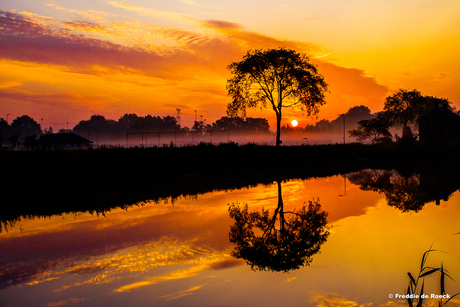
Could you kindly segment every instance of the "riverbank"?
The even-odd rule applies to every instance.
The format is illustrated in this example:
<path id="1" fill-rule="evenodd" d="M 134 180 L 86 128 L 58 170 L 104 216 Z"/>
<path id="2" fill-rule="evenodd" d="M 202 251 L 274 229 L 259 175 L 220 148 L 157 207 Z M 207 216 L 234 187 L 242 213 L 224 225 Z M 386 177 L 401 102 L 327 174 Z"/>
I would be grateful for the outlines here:
<path id="1" fill-rule="evenodd" d="M 426 172 L 451 172 L 459 169 L 460 161 L 460 149 L 456 147 L 429 147 L 416 144 L 409 146 L 401 146 L 397 144 L 379 145 L 348 144 L 307 146 L 285 146 L 277 148 L 270 146 L 224 144 L 217 146 L 204 144 L 191 147 L 139 148 L 128 149 L 120 148 L 105 148 L 89 150 L 29 151 L 0 151 L 0 159 L 6 183 L 2 184 L 2 198 L 0 213 L 2 220 L 11 220 L 20 216 L 33 215 L 44 216 L 74 211 L 104 212 L 114 207 L 122 207 L 144 201 L 178 197 L 182 195 L 195 195 L 215 190 L 234 189 L 256 184 L 297 178 L 322 177 L 348 173 L 365 168 L 398 169 L 408 173 L 421 169 Z"/>

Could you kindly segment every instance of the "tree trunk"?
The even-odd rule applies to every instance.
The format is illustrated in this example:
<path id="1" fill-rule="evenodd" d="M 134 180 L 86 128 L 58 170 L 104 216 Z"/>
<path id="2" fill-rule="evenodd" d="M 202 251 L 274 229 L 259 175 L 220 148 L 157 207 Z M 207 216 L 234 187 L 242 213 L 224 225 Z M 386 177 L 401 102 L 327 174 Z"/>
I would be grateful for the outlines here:
<path id="1" fill-rule="evenodd" d="M 280 145 L 280 140 L 281 124 L 281 114 L 278 114 L 277 112 L 276 116 L 277 120 L 277 124 L 276 141 L 276 147 L 279 147 Z"/>
<path id="2" fill-rule="evenodd" d="M 280 222 L 280 231 L 284 233 L 285 227 L 284 210 L 283 206 L 282 193 L 281 185 L 281 181 L 277 181 L 278 189 L 278 204 L 277 211 L 279 208 Z"/>

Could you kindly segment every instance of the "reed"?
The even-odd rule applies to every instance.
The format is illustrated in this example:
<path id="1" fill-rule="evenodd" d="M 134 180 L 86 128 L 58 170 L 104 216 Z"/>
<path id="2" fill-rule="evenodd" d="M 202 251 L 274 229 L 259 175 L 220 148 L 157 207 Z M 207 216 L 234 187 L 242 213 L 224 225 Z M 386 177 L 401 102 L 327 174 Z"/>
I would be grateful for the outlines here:
<path id="1" fill-rule="evenodd" d="M 410 272 L 407 273 L 409 277 L 409 283 L 406 294 L 407 294 L 407 298 L 408 306 L 412 307 L 414 306 L 418 307 L 422 307 L 425 298 L 424 291 L 425 281 L 425 277 L 436 273 L 440 273 L 440 295 L 442 296 L 447 294 L 445 284 L 446 277 L 453 280 L 444 267 L 443 262 L 440 267 L 434 267 L 426 266 L 426 262 L 429 254 L 434 251 L 430 245 L 429 250 L 425 251 L 422 258 L 419 272 L 416 279 Z M 442 307 L 446 305 L 455 297 L 460 294 L 460 293 L 456 293 L 446 300 L 440 298 L 438 302 L 439 307 Z M 419 288 L 421 282 L 421 286 L 419 290 Z"/>

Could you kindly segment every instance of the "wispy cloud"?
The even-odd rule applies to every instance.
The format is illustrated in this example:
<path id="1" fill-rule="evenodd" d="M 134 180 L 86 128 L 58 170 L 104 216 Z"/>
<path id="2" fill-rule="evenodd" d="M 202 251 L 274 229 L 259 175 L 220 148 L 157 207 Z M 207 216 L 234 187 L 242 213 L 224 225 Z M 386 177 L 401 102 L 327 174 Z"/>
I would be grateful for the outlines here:
<path id="1" fill-rule="evenodd" d="M 74 30 L 89 31 L 107 31 L 108 27 L 93 22 L 83 21 L 72 21 L 70 22 L 66 22 L 60 23 L 63 25 L 69 28 Z"/>
<path id="2" fill-rule="evenodd" d="M 142 287 L 156 284 L 165 281 L 175 280 L 180 279 L 189 278 L 197 275 L 208 267 L 204 265 L 198 265 L 184 270 L 180 270 L 154 277 L 144 281 L 134 283 L 117 288 L 114 292 L 124 292 L 133 290 Z"/>
<path id="3" fill-rule="evenodd" d="M 167 300 L 171 300 L 180 298 L 185 296 L 190 295 L 194 292 L 202 288 L 202 285 L 198 286 L 196 286 L 186 290 L 177 292 L 164 296 L 162 296 L 162 298 L 166 298 Z"/>
<path id="4" fill-rule="evenodd" d="M 195 24 L 199 22 L 190 16 L 183 14 L 154 10 L 149 8 L 136 6 L 117 1 L 108 1 L 107 3 L 115 7 L 120 8 L 131 11 L 138 12 L 140 15 L 147 16 L 169 20 L 188 23 Z"/>
<path id="5" fill-rule="evenodd" d="M 35 14 L 36 13 L 27 12 L 23 11 L 25 12 L 19 12 L 19 14 L 27 16 L 32 18 L 49 19 L 54 19 L 54 18 L 47 16 Z"/>

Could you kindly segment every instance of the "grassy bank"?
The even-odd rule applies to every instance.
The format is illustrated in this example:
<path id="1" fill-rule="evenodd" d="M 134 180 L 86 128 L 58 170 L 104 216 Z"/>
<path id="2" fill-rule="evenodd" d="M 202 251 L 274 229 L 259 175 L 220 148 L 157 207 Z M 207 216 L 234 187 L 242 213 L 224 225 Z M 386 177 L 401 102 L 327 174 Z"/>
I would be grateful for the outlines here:
<path id="1" fill-rule="evenodd" d="M 215 190 L 239 188 L 260 183 L 268 183 L 281 179 L 320 177 L 346 173 L 364 168 L 397 168 L 412 172 L 421 168 L 427 171 L 457 168 L 460 149 L 456 147 L 424 147 L 417 144 L 410 146 L 401 146 L 397 144 L 383 145 L 363 145 L 359 144 L 273 147 L 268 146 L 224 144 L 216 146 L 204 145 L 191 147 L 143 148 L 128 149 L 120 148 L 106 148 L 89 150 L 55 151 L 6 151 L 0 152 L 3 174 L 7 181 L 2 186 L 2 199 L 0 209 L 0 220 L 11 220 L 20 216 L 35 215 L 42 216 L 77 211 L 103 212 L 112 208 L 138 203 L 148 199 L 155 200 L 183 195 L 195 195 Z"/>

